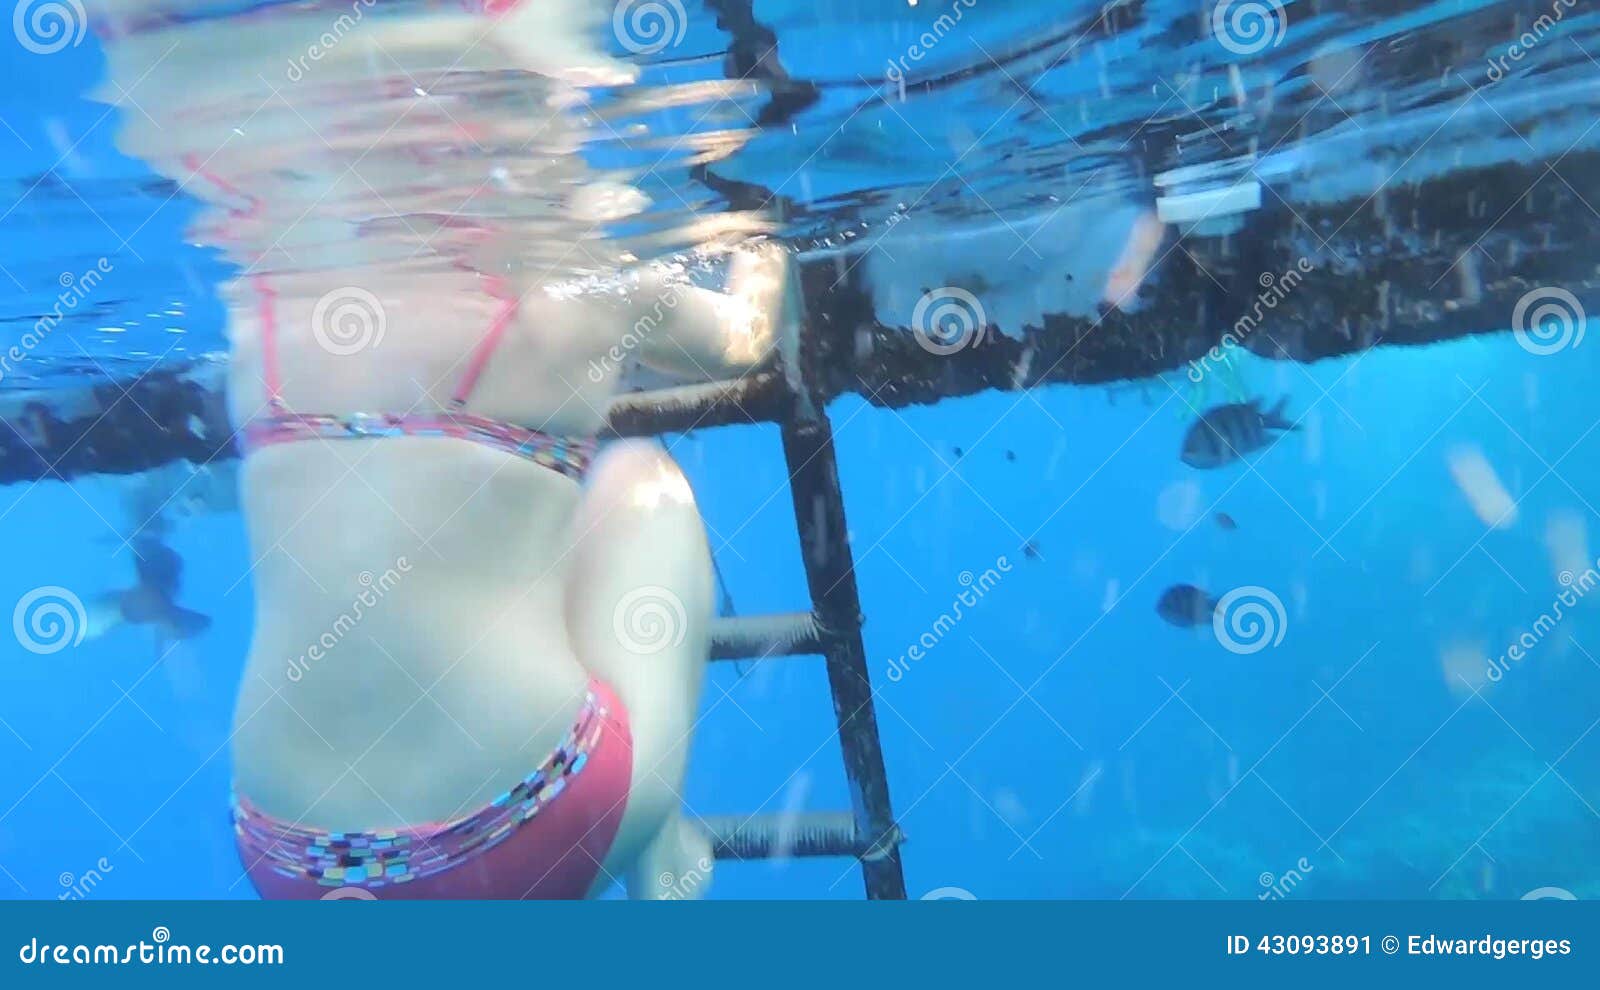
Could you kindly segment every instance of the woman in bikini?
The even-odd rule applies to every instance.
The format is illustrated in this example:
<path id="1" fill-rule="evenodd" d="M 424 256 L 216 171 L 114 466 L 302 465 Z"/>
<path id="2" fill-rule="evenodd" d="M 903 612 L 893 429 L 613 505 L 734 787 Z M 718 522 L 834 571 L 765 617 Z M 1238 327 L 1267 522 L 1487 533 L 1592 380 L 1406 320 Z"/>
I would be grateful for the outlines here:
<path id="1" fill-rule="evenodd" d="M 657 446 L 634 441 L 593 448 L 625 359 L 722 377 L 765 360 L 784 288 L 781 254 L 737 249 L 726 294 L 677 284 L 657 270 L 614 279 L 621 251 L 594 229 L 636 208 L 632 190 L 591 180 L 578 153 L 580 84 L 628 77 L 593 45 L 611 5 L 569 0 L 364 18 L 308 63 L 303 56 L 338 9 L 304 4 L 211 22 L 194 19 L 195 0 L 108 0 L 90 14 L 109 55 L 106 100 L 123 106 L 121 143 L 210 207 L 197 228 L 242 267 L 229 287 L 230 401 L 242 448 L 241 499 L 251 545 L 258 621 L 237 697 L 234 818 L 244 872 L 264 897 L 580 898 L 622 879 L 633 897 L 667 896 L 673 878 L 711 869 L 707 839 L 682 818 L 680 793 L 707 652 L 713 581 L 702 523 L 684 476 Z M 516 70 L 528 115 L 489 121 L 467 101 L 401 105 L 406 88 L 435 93 Z M 451 156 L 462 145 L 520 151 Z M 300 82 L 283 82 L 300 54 Z"/>

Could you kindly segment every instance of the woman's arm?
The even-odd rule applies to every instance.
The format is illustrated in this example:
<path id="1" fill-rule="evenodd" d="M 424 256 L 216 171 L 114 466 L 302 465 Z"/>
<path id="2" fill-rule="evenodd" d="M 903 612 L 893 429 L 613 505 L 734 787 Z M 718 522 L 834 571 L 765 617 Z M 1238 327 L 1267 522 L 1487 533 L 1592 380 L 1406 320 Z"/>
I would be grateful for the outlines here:
<path id="1" fill-rule="evenodd" d="M 694 379 L 732 378 L 768 363 L 781 333 L 799 313 L 793 296 L 792 265 L 787 252 L 773 243 L 736 250 L 731 263 L 726 292 L 719 292 L 672 280 L 663 270 L 651 268 L 640 273 L 638 289 L 629 301 L 631 331 L 641 363 L 655 370 Z"/>

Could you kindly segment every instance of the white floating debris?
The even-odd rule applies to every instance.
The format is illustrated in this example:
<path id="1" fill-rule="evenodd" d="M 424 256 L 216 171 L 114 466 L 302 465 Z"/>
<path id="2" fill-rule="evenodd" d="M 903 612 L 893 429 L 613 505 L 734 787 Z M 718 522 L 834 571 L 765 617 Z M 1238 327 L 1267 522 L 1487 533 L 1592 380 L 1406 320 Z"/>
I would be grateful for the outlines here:
<path id="1" fill-rule="evenodd" d="M 1244 180 L 1228 186 L 1195 192 L 1161 197 L 1156 201 L 1157 215 L 1161 222 L 1171 224 L 1196 224 L 1223 219 L 1259 209 L 1261 204 L 1261 184 L 1254 180 Z"/>
<path id="2" fill-rule="evenodd" d="M 1014 790 L 1002 787 L 994 793 L 992 802 L 996 812 L 1005 822 L 1014 828 L 1025 827 L 1029 822 L 1029 816 L 1025 806 Z"/>
<path id="3" fill-rule="evenodd" d="M 1190 529 L 1202 513 L 1202 493 L 1199 485 L 1191 480 L 1167 484 L 1160 492 L 1157 501 L 1157 517 L 1161 524 L 1170 530 L 1183 531 Z"/>
<path id="4" fill-rule="evenodd" d="M 1020 357 L 1014 364 L 1012 370 L 1012 389 L 1021 389 L 1026 385 L 1031 368 L 1035 352 L 1034 346 L 1030 343 L 1026 347 Z M 868 335 L 867 339 L 870 345 L 871 339 Z"/>
<path id="5" fill-rule="evenodd" d="M 1162 192 L 1156 203 L 1158 219 L 1163 223 L 1183 225 L 1188 233 L 1211 235 L 1230 233 L 1241 226 L 1240 215 L 1261 208 L 1261 185 L 1252 171 L 1258 162 L 1253 154 L 1227 160 L 1177 168 L 1157 175 L 1153 182 Z"/>
<path id="6" fill-rule="evenodd" d="M 1484 686 L 1489 680 L 1489 661 L 1482 645 L 1476 643 L 1456 642 L 1442 645 L 1440 656 L 1440 665 L 1448 689 L 1457 696 L 1470 695 Z"/>
<path id="7" fill-rule="evenodd" d="M 1504 487 L 1494 469 L 1477 447 L 1457 447 L 1448 454 L 1449 469 L 1458 487 L 1481 522 L 1494 529 L 1508 529 L 1516 523 L 1517 513 L 1516 504 Z"/>
<path id="8" fill-rule="evenodd" d="M 1095 791 L 1095 785 L 1104 771 L 1103 760 L 1094 760 L 1086 769 L 1080 780 L 1079 786 L 1072 799 L 1073 803 L 1073 814 L 1083 816 L 1090 812 Z"/>
<path id="9" fill-rule="evenodd" d="M 1547 521 L 1545 532 L 1545 542 L 1555 574 L 1564 587 L 1590 569 L 1592 558 L 1589 551 L 1585 518 L 1581 513 L 1568 509 L 1553 511 Z"/>

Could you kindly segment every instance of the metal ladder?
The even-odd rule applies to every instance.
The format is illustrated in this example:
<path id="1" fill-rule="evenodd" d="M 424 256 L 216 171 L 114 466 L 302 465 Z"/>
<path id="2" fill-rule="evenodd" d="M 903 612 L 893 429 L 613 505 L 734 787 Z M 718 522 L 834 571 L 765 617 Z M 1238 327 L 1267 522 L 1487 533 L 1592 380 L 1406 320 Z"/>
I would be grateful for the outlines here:
<path id="1" fill-rule="evenodd" d="M 850 811 L 789 815 L 725 816 L 706 819 L 717 859 L 741 860 L 786 857 L 854 857 L 860 861 L 868 899 L 904 899 L 906 895 L 899 847 L 904 838 L 894 820 L 861 631 L 862 616 L 836 463 L 831 425 L 816 390 L 815 348 L 802 339 L 811 332 L 802 318 L 781 343 L 778 370 L 755 373 L 742 379 L 629 394 L 616 400 L 609 410 L 609 427 L 614 436 L 642 437 L 722 425 L 768 422 L 779 423 L 812 607 L 811 612 L 719 619 L 712 628 L 712 660 L 728 660 L 818 654 L 825 658 L 851 800 Z"/>

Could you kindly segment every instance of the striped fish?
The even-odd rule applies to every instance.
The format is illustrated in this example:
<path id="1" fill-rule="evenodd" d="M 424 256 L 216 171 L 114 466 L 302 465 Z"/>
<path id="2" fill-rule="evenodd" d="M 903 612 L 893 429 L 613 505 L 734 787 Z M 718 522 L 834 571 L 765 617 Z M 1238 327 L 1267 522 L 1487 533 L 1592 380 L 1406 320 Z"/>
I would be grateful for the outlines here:
<path id="1" fill-rule="evenodd" d="M 1193 627 L 1211 624 L 1219 601 L 1205 590 L 1190 584 L 1179 584 L 1167 588 L 1158 600 L 1157 612 L 1164 621 L 1176 627 Z"/>
<path id="2" fill-rule="evenodd" d="M 1269 410 L 1262 411 L 1260 399 L 1218 406 L 1206 411 L 1189 429 L 1184 439 L 1180 457 L 1185 464 L 1202 469 L 1218 468 L 1268 446 L 1276 440 L 1278 431 L 1298 430 L 1297 426 L 1285 417 L 1284 411 L 1288 400 L 1284 398 Z"/>

